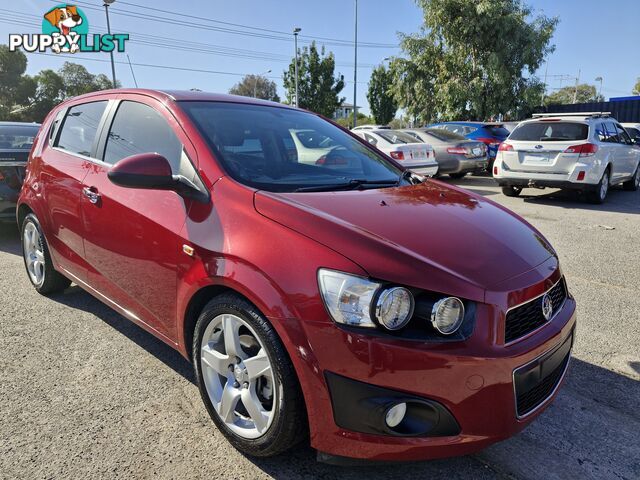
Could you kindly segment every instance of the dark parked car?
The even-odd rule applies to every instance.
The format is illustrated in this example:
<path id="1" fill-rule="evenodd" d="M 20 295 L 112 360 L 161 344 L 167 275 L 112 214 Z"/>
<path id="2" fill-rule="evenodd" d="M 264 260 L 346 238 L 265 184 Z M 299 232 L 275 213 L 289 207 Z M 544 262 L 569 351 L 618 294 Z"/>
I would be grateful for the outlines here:
<path id="1" fill-rule="evenodd" d="M 462 136 L 444 129 L 428 128 L 406 129 L 402 131 L 432 146 L 438 166 L 438 174 L 446 174 L 455 179 L 463 178 L 466 174 L 486 171 L 488 167 L 487 148 L 485 144 L 479 141 L 470 140 Z"/>
<path id="2" fill-rule="evenodd" d="M 0 221 L 15 221 L 16 215 L 16 204 L 24 178 L 27 159 L 35 137 L 40 127 L 38 123 L 0 122 Z"/>
<path id="3" fill-rule="evenodd" d="M 172 347 L 193 363 L 194 377 L 212 420 L 235 447 L 253 456 L 275 456 L 306 440 L 327 459 L 334 456 L 386 460 L 413 460 L 467 454 L 518 433 L 552 402 L 568 368 L 576 321 L 576 303 L 568 291 L 555 251 L 541 233 L 515 214 L 477 194 L 416 175 L 360 138 L 311 112 L 251 98 L 193 92 L 121 89 L 78 96 L 56 107 L 46 119 L 32 151 L 18 209 L 28 279 L 42 295 L 66 289 L 72 281 Z M 317 149 L 318 161 L 294 153 L 293 131 L 321 136 L 332 149 Z"/>

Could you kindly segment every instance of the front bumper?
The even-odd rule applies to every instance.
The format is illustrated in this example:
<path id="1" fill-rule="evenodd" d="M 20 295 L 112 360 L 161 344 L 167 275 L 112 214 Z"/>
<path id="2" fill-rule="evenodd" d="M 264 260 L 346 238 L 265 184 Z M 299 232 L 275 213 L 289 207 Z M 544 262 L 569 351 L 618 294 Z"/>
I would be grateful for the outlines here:
<path id="1" fill-rule="evenodd" d="M 535 418 L 552 402 L 563 379 L 566 368 L 562 372 L 552 393 L 525 415 L 519 415 L 514 390 L 514 373 L 544 357 L 562 346 L 573 334 L 576 320 L 574 299 L 569 297 L 561 310 L 548 324 L 526 337 L 507 345 L 501 342 L 496 326 L 500 324 L 500 314 L 490 305 L 478 305 L 476 328 L 472 336 L 465 341 L 443 344 L 433 344 L 354 333 L 323 322 L 305 322 L 303 327 L 315 358 L 312 374 L 303 381 L 311 381 L 312 396 L 306 396 L 310 425 L 312 446 L 326 455 L 361 459 L 391 461 L 411 461 L 469 454 L 516 434 Z M 333 411 L 339 408 L 325 379 L 327 375 L 337 375 L 402 395 L 436 403 L 449 412 L 459 427 L 459 433 L 443 435 L 392 435 L 372 432 L 361 428 L 342 428 Z"/>

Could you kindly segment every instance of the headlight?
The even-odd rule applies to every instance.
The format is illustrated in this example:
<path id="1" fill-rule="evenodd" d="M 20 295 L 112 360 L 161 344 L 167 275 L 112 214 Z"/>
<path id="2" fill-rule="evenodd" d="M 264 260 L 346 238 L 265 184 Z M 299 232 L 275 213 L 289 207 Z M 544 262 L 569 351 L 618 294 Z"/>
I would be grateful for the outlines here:
<path id="1" fill-rule="evenodd" d="M 411 318 L 414 308 L 414 299 L 412 293 L 404 287 L 393 287 L 385 290 L 379 295 L 376 304 L 375 311 L 376 319 L 385 327 L 390 330 L 397 330 L 405 326 Z"/>
<path id="2" fill-rule="evenodd" d="M 458 330 L 462 323 L 464 318 L 464 305 L 461 300 L 455 297 L 448 297 L 440 300 L 433 305 L 431 316 L 431 323 L 437 331 L 444 335 L 449 335 L 454 333 Z"/>
<path id="3" fill-rule="evenodd" d="M 324 303 L 332 318 L 335 322 L 347 325 L 374 328 L 376 324 L 371 317 L 371 306 L 375 293 L 382 285 L 362 277 L 325 269 L 319 269 L 318 274 L 319 287 Z"/>

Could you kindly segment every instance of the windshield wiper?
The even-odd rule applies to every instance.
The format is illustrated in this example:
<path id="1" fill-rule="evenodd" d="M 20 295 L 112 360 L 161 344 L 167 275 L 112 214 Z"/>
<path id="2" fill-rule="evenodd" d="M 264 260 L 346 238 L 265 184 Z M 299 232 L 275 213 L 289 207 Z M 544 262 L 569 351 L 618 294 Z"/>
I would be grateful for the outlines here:
<path id="1" fill-rule="evenodd" d="M 374 185 L 379 186 L 398 185 L 398 180 L 377 180 L 355 179 L 351 179 L 348 183 L 336 184 L 327 184 L 296 188 L 293 192 L 316 192 L 338 190 L 351 190 L 361 188 L 365 186 L 370 187 Z"/>

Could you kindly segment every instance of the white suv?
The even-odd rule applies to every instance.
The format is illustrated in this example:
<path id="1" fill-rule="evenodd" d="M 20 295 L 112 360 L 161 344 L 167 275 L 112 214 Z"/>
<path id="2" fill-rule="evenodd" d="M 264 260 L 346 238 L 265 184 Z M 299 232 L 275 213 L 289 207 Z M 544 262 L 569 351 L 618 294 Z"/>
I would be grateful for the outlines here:
<path id="1" fill-rule="evenodd" d="M 610 186 L 620 184 L 627 190 L 636 191 L 640 184 L 640 149 L 620 124 L 606 113 L 535 114 L 533 119 L 522 122 L 500 146 L 494 165 L 493 175 L 506 196 L 517 196 L 525 187 L 574 189 L 585 192 L 590 202 L 601 203 L 605 200 Z"/>

